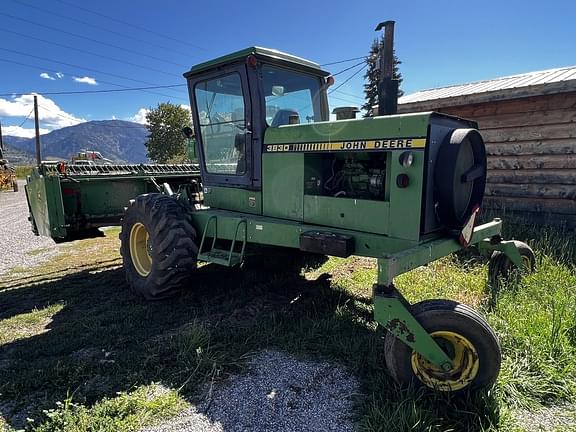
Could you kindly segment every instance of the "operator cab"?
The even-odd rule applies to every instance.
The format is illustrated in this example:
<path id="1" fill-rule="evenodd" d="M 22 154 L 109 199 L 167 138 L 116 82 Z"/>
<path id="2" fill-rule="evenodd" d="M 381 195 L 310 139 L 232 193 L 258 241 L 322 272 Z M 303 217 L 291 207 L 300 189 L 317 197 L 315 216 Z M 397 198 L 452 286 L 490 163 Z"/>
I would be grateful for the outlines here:
<path id="1" fill-rule="evenodd" d="M 262 169 L 262 149 L 265 130 L 269 127 L 279 127 L 283 125 L 311 123 L 330 120 L 326 92 L 328 72 L 322 71 L 318 64 L 275 50 L 253 47 L 195 66 L 183 76 L 187 78 L 191 102 L 197 153 L 201 168 L 204 187 L 220 186 L 247 189 L 257 191 L 261 189 Z"/>

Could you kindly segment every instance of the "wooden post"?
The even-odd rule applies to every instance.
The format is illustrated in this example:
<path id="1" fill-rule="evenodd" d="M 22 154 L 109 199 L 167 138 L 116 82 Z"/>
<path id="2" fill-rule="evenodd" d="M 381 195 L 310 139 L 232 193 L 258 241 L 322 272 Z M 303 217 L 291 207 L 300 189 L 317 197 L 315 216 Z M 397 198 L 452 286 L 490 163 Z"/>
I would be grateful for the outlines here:
<path id="1" fill-rule="evenodd" d="M 38 96 L 34 95 L 34 105 L 35 123 L 35 127 L 36 149 L 36 155 L 37 165 L 39 166 L 41 163 L 41 144 L 40 142 L 39 123 L 38 108 L 37 97 Z"/>
<path id="2" fill-rule="evenodd" d="M 3 151 L 4 153 L 4 148 L 2 132 L 2 124 L 0 120 L 0 159 L 2 159 L 4 158 Z"/>

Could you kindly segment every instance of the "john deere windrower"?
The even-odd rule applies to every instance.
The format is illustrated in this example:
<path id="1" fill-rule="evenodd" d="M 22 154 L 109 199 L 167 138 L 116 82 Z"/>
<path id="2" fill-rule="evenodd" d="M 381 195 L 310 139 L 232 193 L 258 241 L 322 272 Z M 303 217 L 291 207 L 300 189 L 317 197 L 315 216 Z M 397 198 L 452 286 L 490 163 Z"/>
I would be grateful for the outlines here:
<path id="1" fill-rule="evenodd" d="M 432 300 L 410 305 L 394 287 L 394 277 L 471 245 L 494 254 L 494 269 L 533 267 L 533 252 L 520 242 L 502 240 L 500 219 L 475 227 L 486 181 L 486 159 L 484 142 L 474 122 L 433 112 L 330 121 L 327 92 L 334 79 L 315 63 L 274 50 L 252 47 L 193 67 L 185 76 L 188 82 L 195 131 L 188 130 L 191 157 L 198 158 L 201 177 L 190 175 L 188 182 L 179 177 L 177 185 L 171 185 L 169 176 L 155 184 L 158 192 L 134 196 L 122 220 L 121 249 L 128 283 L 132 289 L 148 299 L 164 298 L 180 288 L 194 289 L 194 271 L 198 260 L 230 267 L 240 265 L 250 249 L 264 245 L 342 257 L 361 256 L 377 258 L 377 281 L 373 288 L 375 320 L 387 329 L 385 357 L 392 376 L 401 384 L 417 383 L 443 392 L 488 387 L 498 378 L 501 356 L 498 339 L 486 321 L 471 308 L 453 301 Z M 395 84 L 383 80 L 380 85 L 389 96 Z M 67 188 L 81 188 L 82 184 L 70 181 Z M 381 106 L 395 106 L 386 101 Z"/>

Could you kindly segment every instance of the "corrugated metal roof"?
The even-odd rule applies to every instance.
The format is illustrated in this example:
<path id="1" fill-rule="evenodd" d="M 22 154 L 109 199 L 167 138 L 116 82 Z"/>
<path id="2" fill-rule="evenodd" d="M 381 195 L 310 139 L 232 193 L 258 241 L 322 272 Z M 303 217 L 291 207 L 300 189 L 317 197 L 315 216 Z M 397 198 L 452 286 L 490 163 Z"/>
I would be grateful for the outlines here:
<path id="1" fill-rule="evenodd" d="M 456 98 L 492 92 L 497 92 L 502 95 L 508 91 L 513 94 L 516 90 L 524 89 L 534 86 L 538 86 L 538 89 L 544 90 L 546 86 L 553 86 L 558 89 L 565 88 L 558 85 L 558 83 L 567 83 L 569 81 L 574 81 L 574 87 L 576 90 L 576 66 L 571 66 L 521 74 L 493 79 L 438 88 L 419 91 L 399 98 L 398 103 L 403 105 L 408 104 L 416 104 L 422 102 Z"/>

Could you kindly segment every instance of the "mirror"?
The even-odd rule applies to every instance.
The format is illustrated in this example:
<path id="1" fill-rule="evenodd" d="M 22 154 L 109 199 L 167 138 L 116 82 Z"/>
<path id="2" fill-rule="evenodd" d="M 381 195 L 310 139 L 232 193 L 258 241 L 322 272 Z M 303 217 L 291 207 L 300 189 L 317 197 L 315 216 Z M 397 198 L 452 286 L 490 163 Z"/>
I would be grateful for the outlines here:
<path id="1" fill-rule="evenodd" d="M 271 87 L 271 92 L 273 96 L 283 96 L 284 94 L 284 86 L 275 86 L 275 85 Z"/>
<path id="2" fill-rule="evenodd" d="M 190 139 L 194 138 L 194 132 L 192 128 L 190 127 L 183 127 L 181 131 L 184 136 L 188 139 Z"/>

